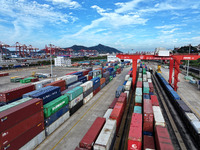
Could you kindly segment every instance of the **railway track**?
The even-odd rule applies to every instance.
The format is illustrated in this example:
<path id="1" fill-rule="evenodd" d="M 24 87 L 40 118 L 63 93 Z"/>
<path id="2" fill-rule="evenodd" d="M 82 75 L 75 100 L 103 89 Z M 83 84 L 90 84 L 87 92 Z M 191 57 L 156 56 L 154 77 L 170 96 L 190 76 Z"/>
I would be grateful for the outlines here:
<path id="1" fill-rule="evenodd" d="M 198 147 L 189 133 L 186 128 L 183 121 L 181 119 L 171 103 L 170 102 L 167 95 L 166 94 L 160 83 L 154 74 L 152 74 L 152 79 L 154 86 L 155 89 L 158 96 L 159 101 L 160 99 L 160 104 L 162 108 L 164 117 L 166 121 L 168 130 L 170 133 L 174 147 L 176 148 L 174 149 L 179 149 L 184 150 L 188 149 L 193 150 L 197 150 L 198 148 Z"/>

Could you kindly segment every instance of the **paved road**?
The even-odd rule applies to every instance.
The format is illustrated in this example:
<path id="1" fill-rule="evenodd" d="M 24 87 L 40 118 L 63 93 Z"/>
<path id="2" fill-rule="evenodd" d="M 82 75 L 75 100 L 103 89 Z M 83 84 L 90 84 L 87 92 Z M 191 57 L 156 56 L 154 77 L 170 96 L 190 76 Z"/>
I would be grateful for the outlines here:
<path id="1" fill-rule="evenodd" d="M 130 70 L 130 66 L 129 68 L 125 68 L 123 72 L 115 78 L 94 97 L 86 104 L 83 106 L 61 126 L 35 149 L 40 150 L 65 150 L 63 149 L 70 150 L 74 150 L 75 148 L 83 137 L 92 124 L 96 118 L 97 117 L 103 117 L 104 114 L 113 100 L 115 96 L 115 92 L 118 86 L 123 84 L 125 76 L 128 72 Z"/>

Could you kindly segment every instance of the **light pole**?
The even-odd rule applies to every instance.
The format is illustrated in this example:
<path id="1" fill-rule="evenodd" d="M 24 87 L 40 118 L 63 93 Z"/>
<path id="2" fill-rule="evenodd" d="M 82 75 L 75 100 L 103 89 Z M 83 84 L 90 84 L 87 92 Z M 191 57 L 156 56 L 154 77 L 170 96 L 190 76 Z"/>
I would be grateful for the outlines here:
<path id="1" fill-rule="evenodd" d="M 187 71 L 187 75 L 188 77 L 189 67 L 189 59 L 188 61 Z M 190 55 L 191 44 L 189 44 L 189 53 Z"/>
<path id="2" fill-rule="evenodd" d="M 48 44 L 50 45 L 50 59 L 51 71 L 51 79 L 53 75 L 52 62 L 52 57 L 51 52 L 52 48 L 52 44 Z"/>

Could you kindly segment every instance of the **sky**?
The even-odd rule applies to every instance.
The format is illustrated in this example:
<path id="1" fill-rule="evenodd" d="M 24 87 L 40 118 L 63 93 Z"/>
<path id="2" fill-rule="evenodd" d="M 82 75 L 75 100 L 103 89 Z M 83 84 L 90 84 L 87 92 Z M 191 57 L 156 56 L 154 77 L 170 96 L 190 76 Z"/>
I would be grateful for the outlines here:
<path id="1" fill-rule="evenodd" d="M 73 45 L 93 46 L 101 44 L 115 48 L 123 52 L 134 51 L 151 51 L 158 47 L 164 47 L 168 49 L 187 45 L 191 44 L 195 46 L 200 44 L 200 0 L 34 0 L 0 0 L 0 41 L 11 46 L 18 42 L 22 44 L 31 45 L 40 49 L 44 48 L 46 44 L 53 44 L 60 47 L 69 47 Z"/>

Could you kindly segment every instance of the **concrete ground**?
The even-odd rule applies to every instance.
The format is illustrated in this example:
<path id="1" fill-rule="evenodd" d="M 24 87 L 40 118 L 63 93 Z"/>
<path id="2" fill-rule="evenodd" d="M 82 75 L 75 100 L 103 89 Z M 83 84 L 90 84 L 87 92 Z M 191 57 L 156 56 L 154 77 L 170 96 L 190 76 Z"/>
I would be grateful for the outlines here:
<path id="1" fill-rule="evenodd" d="M 41 73 L 46 73 L 50 74 L 51 70 L 50 66 L 41 66 L 39 67 L 24 68 L 18 69 L 7 70 L 5 71 L 0 71 L 1 72 L 8 72 L 9 74 L 9 76 L 0 77 L 0 92 L 18 87 L 25 85 L 26 84 L 19 83 L 21 82 L 16 83 L 12 83 L 10 82 L 10 78 L 14 76 L 26 77 L 30 77 L 32 73 L 32 72 Z M 80 70 L 83 68 L 79 67 L 77 68 L 69 67 L 53 67 L 53 75 L 59 77 L 71 72 Z M 43 80 L 43 78 L 40 78 L 40 80 Z M 29 84 L 28 82 L 27 84 Z"/>
<path id="2" fill-rule="evenodd" d="M 190 83 L 188 83 L 190 82 L 186 80 L 185 81 L 184 76 L 186 76 L 180 73 L 179 76 L 180 83 L 179 81 L 178 84 L 178 88 L 177 92 L 181 98 L 191 109 L 196 115 L 200 120 L 200 90 L 197 89 L 197 86 Z M 169 77 L 169 69 L 162 68 L 161 70 L 162 72 L 163 77 L 168 81 Z"/>
<path id="3" fill-rule="evenodd" d="M 43 141 L 36 149 L 37 150 L 74 150 L 90 127 L 97 117 L 103 117 L 109 106 L 112 102 L 115 96 L 115 92 L 118 86 L 123 84 L 125 76 L 128 72 L 130 70 L 130 66 L 129 68 L 125 68 L 120 75 L 118 75 L 96 95 L 86 104 L 84 105 L 54 132 Z"/>

